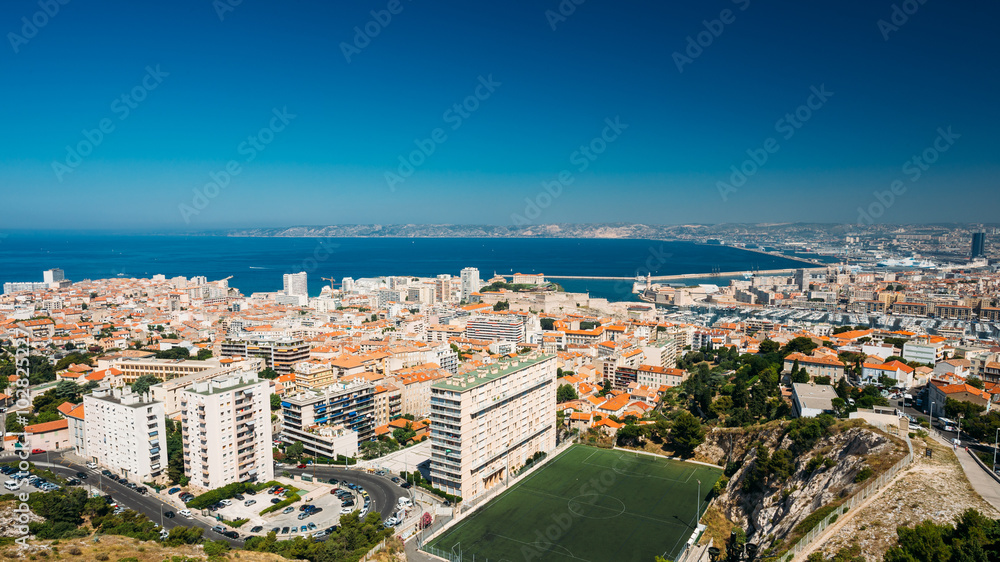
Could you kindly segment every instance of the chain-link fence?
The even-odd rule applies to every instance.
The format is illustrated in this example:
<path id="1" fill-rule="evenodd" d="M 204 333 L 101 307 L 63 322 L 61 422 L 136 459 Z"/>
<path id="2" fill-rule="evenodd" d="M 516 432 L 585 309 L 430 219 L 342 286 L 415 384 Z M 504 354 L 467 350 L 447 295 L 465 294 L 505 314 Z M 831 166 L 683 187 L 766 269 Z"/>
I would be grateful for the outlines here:
<path id="1" fill-rule="evenodd" d="M 804 536 L 779 559 L 785 562 L 789 562 L 801 553 L 809 551 L 815 542 L 829 526 L 835 523 L 840 516 L 860 505 L 868 498 L 880 490 L 895 477 L 897 473 L 910 465 L 914 458 L 912 443 L 907 435 L 903 434 L 909 453 L 887 471 L 856 493 L 835 509 Z"/>

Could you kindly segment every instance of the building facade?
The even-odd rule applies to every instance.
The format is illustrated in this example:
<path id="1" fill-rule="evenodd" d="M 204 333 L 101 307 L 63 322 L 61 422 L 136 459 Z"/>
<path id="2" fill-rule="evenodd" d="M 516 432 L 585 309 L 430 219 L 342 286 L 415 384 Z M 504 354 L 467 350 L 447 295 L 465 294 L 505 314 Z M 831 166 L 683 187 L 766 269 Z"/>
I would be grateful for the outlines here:
<path id="1" fill-rule="evenodd" d="M 534 353 L 481 368 L 462 375 L 440 380 L 432 386 L 431 409 L 431 480 L 435 487 L 467 499 L 475 498 L 508 478 L 509 471 L 517 468 L 536 453 L 551 451 L 555 446 L 556 400 L 556 356 Z"/>
<path id="2" fill-rule="evenodd" d="M 257 357 L 264 359 L 266 367 L 270 367 L 280 374 L 287 374 L 292 372 L 293 365 L 298 362 L 308 360 L 310 347 L 302 339 L 282 338 L 234 338 L 222 342 L 222 356 Z"/>
<path id="3" fill-rule="evenodd" d="M 286 443 L 302 442 L 307 452 L 326 455 L 318 446 L 316 436 L 319 428 L 327 426 L 341 426 L 356 433 L 356 445 L 374 436 L 375 418 L 375 385 L 361 379 L 356 381 L 336 383 L 321 389 L 306 390 L 284 398 L 281 403 L 284 423 L 281 438 Z"/>
<path id="4" fill-rule="evenodd" d="M 213 489 L 235 482 L 267 481 L 273 478 L 269 382 L 259 378 L 255 372 L 248 371 L 232 373 L 208 380 L 195 382 L 183 390 L 181 395 L 184 465 L 191 484 L 200 488 Z"/>
<path id="5" fill-rule="evenodd" d="M 116 474 L 136 483 L 160 481 L 165 477 L 167 462 L 165 420 L 163 404 L 153 401 L 149 393 L 138 395 L 126 389 L 98 388 L 91 394 L 83 396 L 85 427 L 86 451 L 88 458 Z"/>

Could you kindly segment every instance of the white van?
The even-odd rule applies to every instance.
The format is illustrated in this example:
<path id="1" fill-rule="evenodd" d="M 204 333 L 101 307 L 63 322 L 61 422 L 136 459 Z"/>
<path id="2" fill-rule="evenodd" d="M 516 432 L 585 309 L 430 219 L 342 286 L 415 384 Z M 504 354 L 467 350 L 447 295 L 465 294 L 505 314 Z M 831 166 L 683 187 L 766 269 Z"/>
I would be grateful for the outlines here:
<path id="1" fill-rule="evenodd" d="M 412 504 L 410 499 L 406 497 L 400 497 L 398 501 L 398 504 L 403 507 L 410 507 Z"/>
<path id="2" fill-rule="evenodd" d="M 20 486 L 19 482 L 15 480 L 7 480 L 4 484 L 4 488 L 11 491 L 18 490 Z"/>

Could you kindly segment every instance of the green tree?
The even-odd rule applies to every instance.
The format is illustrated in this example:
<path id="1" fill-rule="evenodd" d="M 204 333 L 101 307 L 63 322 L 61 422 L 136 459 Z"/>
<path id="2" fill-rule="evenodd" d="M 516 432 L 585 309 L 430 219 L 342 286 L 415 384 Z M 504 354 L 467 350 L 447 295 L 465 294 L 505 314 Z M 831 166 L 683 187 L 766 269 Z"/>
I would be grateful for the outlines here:
<path id="1" fill-rule="evenodd" d="M 779 351 L 780 347 L 778 343 L 770 339 L 766 339 L 761 342 L 758 348 L 761 354 L 775 353 Z"/>
<path id="2" fill-rule="evenodd" d="M 212 349 L 208 348 L 202 348 L 197 352 L 196 359 L 203 361 L 213 357 Z"/>
<path id="3" fill-rule="evenodd" d="M 285 448 L 285 454 L 290 458 L 296 460 L 302 456 L 304 452 L 304 444 L 300 441 L 296 441 Z"/>
<path id="4" fill-rule="evenodd" d="M 571 384 L 565 384 L 559 386 L 557 390 L 557 403 L 560 403 L 578 399 L 579 397 L 577 392 Z"/>
<path id="5" fill-rule="evenodd" d="M 686 411 L 682 411 L 674 421 L 672 427 L 670 435 L 670 441 L 673 446 L 675 452 L 682 456 L 691 456 L 697 446 L 701 444 L 704 438 L 704 430 L 701 425 L 700 420 L 690 413 Z"/>
<path id="6" fill-rule="evenodd" d="M 267 367 L 258 373 L 259 377 L 265 379 L 274 379 L 278 377 L 278 373 L 270 367 Z"/>
<path id="7" fill-rule="evenodd" d="M 270 394 L 270 409 L 273 411 L 281 409 L 281 397 L 277 394 Z"/>
<path id="8" fill-rule="evenodd" d="M 132 385 L 132 391 L 139 394 L 143 394 L 149 392 L 150 386 L 157 384 L 161 381 L 155 376 L 148 373 L 137 378 L 135 382 Z"/>
<path id="9" fill-rule="evenodd" d="M 810 337 L 797 337 L 788 342 L 785 346 L 781 348 L 780 355 L 783 357 L 796 352 L 807 354 L 812 354 L 810 353 L 819 346 Z"/>
<path id="10" fill-rule="evenodd" d="M 974 375 L 972 375 L 966 378 L 966 383 L 975 388 L 982 390 L 985 386 L 983 380 L 978 377 Z"/>
<path id="11" fill-rule="evenodd" d="M 499 301 L 494 304 L 493 309 L 495 311 L 500 311 L 509 310 L 509 301 Z"/>
<path id="12" fill-rule="evenodd" d="M 546 317 L 540 319 L 541 330 L 549 331 L 554 330 L 555 323 L 555 319 Z"/>

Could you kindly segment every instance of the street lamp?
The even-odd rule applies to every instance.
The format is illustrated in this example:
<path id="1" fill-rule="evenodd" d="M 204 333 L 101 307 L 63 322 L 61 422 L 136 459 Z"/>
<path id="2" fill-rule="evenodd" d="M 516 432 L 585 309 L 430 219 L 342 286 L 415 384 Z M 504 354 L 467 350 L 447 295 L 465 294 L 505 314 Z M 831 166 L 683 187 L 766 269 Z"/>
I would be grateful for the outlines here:
<path id="1" fill-rule="evenodd" d="M 696 509 L 695 528 L 697 528 L 699 517 L 700 519 L 700 499 L 701 501 L 700 490 L 701 483 L 698 479 L 698 494 L 696 498 Z"/>
<path id="2" fill-rule="evenodd" d="M 964 413 L 959 413 L 958 416 L 958 427 L 957 440 L 960 444 L 961 440 L 961 421 L 964 417 Z"/>

